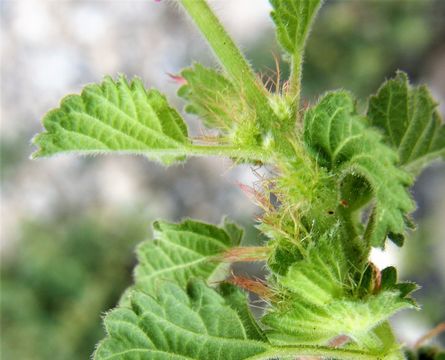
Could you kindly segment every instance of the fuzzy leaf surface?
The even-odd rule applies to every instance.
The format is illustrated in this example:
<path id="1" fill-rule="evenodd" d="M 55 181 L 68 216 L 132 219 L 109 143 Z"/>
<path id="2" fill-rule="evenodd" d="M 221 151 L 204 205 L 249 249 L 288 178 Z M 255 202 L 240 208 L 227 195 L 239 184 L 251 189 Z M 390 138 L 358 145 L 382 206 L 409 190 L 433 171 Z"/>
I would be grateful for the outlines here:
<path id="1" fill-rule="evenodd" d="M 66 152 L 76 152 L 86 154 L 109 153 L 108 152 L 141 154 L 167 163 L 182 158 L 187 153 L 188 137 L 186 124 L 176 110 L 169 105 L 164 95 L 156 90 L 146 90 L 140 79 L 135 79 L 130 82 L 123 75 L 116 80 L 106 76 L 102 83 L 87 85 L 82 91 L 80 95 L 69 95 L 61 101 L 60 107 L 47 113 L 43 120 L 43 125 L 46 131 L 36 136 L 33 141 L 39 148 L 32 157 L 43 157 Z"/>
<path id="2" fill-rule="evenodd" d="M 242 230 L 228 221 L 221 227 L 190 220 L 186 220 L 179 224 L 158 221 L 154 223 L 154 239 L 143 242 L 138 248 L 137 252 L 139 263 L 135 270 L 135 287 L 150 293 L 155 292 L 163 281 L 171 281 L 185 288 L 189 279 L 194 277 L 214 281 L 221 280 L 228 269 L 228 264 L 221 264 L 214 258 L 239 243 L 242 236 Z"/>
<path id="3" fill-rule="evenodd" d="M 134 291 L 130 296 L 131 301 L 130 306 L 117 308 L 107 315 L 104 321 L 108 337 L 100 343 L 94 355 L 94 360 L 122 359 L 127 360 L 139 360 L 143 359 L 158 360 L 207 360 L 211 359 L 232 360 L 242 360 L 263 352 L 268 348 L 268 344 L 250 338 L 241 317 L 226 302 L 216 291 L 209 288 L 200 281 L 192 281 L 185 291 L 176 285 L 167 283 L 162 286 L 156 296 L 150 296 L 140 291 Z"/>
<path id="4" fill-rule="evenodd" d="M 406 297 L 414 288 L 405 291 L 404 284 L 396 284 L 396 278 L 387 281 L 385 287 L 376 294 L 368 294 L 362 297 L 353 296 L 352 285 L 348 276 L 348 259 L 341 246 L 341 242 L 335 236 L 329 235 L 321 238 L 313 244 L 304 260 L 299 261 L 292 265 L 285 276 L 277 276 L 277 283 L 286 298 L 272 307 L 262 320 L 271 329 L 268 336 L 272 343 L 281 345 L 292 344 L 327 344 L 329 340 L 341 335 L 347 335 L 360 346 L 375 348 L 377 340 L 372 338 L 371 330 L 399 310 L 416 307 L 410 298 Z"/>
<path id="5" fill-rule="evenodd" d="M 406 74 L 402 72 L 398 72 L 395 78 L 389 80 L 382 85 L 376 94 L 370 98 L 367 115 L 372 125 L 376 126 L 383 132 L 385 141 L 397 150 L 399 157 L 399 164 L 414 173 L 418 173 L 421 168 L 434 159 L 440 157 L 445 158 L 445 127 L 436 108 L 436 103 L 425 86 L 411 87 Z"/>
<path id="6" fill-rule="evenodd" d="M 401 238 L 405 230 L 406 214 L 413 210 L 414 204 L 407 189 L 412 182 L 411 176 L 396 166 L 398 158 L 394 150 L 383 143 L 379 134 L 367 126 L 364 120 L 356 112 L 353 100 L 348 92 L 338 91 L 326 95 L 313 107 L 306 112 L 304 120 L 304 140 L 309 149 L 320 164 L 340 178 L 350 174 L 366 180 L 375 197 L 375 205 L 365 234 L 369 242 L 374 246 L 383 247 L 387 235 L 390 234 L 394 238 Z"/>
<path id="7" fill-rule="evenodd" d="M 234 123 L 234 114 L 240 111 L 240 97 L 231 81 L 222 74 L 213 69 L 207 68 L 199 64 L 195 64 L 193 68 L 183 70 L 181 74 L 187 83 L 178 90 L 178 95 L 188 101 L 188 103 L 185 109 L 188 113 L 194 114 L 199 116 L 207 127 L 227 131 L 233 127 Z"/>
<path id="8" fill-rule="evenodd" d="M 271 16 L 276 26 L 277 38 L 282 47 L 291 54 L 302 51 L 313 20 L 321 4 L 321 0 L 270 0 L 273 10 Z"/>
<path id="9" fill-rule="evenodd" d="M 245 292 L 239 290 L 236 286 L 226 283 L 222 283 L 219 287 L 219 292 L 224 298 L 226 302 L 232 309 L 236 311 L 239 317 L 241 318 L 247 334 L 249 338 L 268 342 L 267 341 L 267 338 L 264 333 L 259 326 L 251 311 L 249 307 L 249 301 L 247 296 Z"/>

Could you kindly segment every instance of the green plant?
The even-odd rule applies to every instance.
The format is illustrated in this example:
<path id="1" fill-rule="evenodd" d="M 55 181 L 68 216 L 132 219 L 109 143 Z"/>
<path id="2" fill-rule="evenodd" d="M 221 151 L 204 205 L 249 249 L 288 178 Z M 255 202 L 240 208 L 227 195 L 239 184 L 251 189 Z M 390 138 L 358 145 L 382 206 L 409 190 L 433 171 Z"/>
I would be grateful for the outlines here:
<path id="1" fill-rule="evenodd" d="M 95 359 L 263 359 L 314 356 L 342 359 L 404 359 L 403 353 L 386 320 L 398 310 L 418 307 L 409 294 L 417 288 L 414 283 L 398 282 L 396 268 L 377 269 L 368 259 L 372 247 L 384 248 L 387 238 L 402 247 L 406 229 L 414 226 L 408 215 L 415 207 L 409 191 L 415 177 L 430 160 L 445 156 L 445 131 L 433 100 L 425 86 L 412 87 L 402 71 L 384 84 L 370 100 L 366 115 L 357 111 L 353 94 L 342 90 L 325 93 L 315 105 L 300 107 L 301 68 L 306 40 L 321 0 L 271 0 L 278 39 L 292 67 L 289 80 L 271 92 L 263 86 L 204 0 L 180 0 L 181 4 L 197 25 L 221 62 L 223 72 L 196 65 L 182 72 L 177 80 L 183 84 L 177 93 L 188 102 L 186 111 L 199 116 L 207 127 L 217 130 L 217 135 L 206 143 L 195 141 L 188 136 L 187 126 L 179 114 L 156 89 L 147 90 L 140 79 L 129 81 L 122 76 L 115 80 L 107 76 L 102 83 L 86 86 L 80 95 L 71 95 L 62 100 L 60 107 L 47 113 L 43 121 L 46 131 L 36 136 L 34 142 L 38 147 L 34 158 L 69 152 L 92 154 L 113 152 L 139 154 L 167 165 L 182 161 L 189 156 L 228 156 L 236 163 L 262 164 L 275 175 L 259 179 L 257 188 L 242 187 L 263 211 L 258 227 L 269 239 L 262 247 L 239 247 L 244 231 L 228 220 L 217 226 L 190 220 L 177 224 L 161 221 L 154 223 L 155 239 L 139 245 L 134 285 L 123 295 L 119 306 L 105 317 L 107 336 L 95 351 Z M 230 263 L 238 261 L 265 261 L 269 272 L 266 281 L 230 276 Z M 264 314 L 257 320 L 251 314 L 245 294 L 242 289 L 255 293 L 265 301 Z"/>

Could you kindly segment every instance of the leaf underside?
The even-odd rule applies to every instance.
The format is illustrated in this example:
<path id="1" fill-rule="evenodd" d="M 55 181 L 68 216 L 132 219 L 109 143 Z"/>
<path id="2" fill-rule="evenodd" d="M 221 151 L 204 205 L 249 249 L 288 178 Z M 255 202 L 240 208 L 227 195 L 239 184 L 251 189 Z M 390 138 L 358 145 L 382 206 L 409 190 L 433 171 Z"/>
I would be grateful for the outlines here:
<path id="1" fill-rule="evenodd" d="M 95 360 L 117 359 L 130 360 L 154 359 L 163 360 L 167 359 L 176 360 L 207 360 L 211 359 L 232 360 L 246 359 L 267 350 L 268 344 L 250 338 L 242 318 L 227 303 L 222 296 L 199 281 L 191 281 L 185 291 L 176 285 L 166 282 L 155 295 L 148 295 L 140 291 L 133 291 L 130 295 L 130 307 L 121 307 L 110 312 L 104 319 L 108 337 L 99 344 L 94 356 Z"/>
<path id="2" fill-rule="evenodd" d="M 232 82 L 216 70 L 207 68 L 197 63 L 191 68 L 183 70 L 181 74 L 187 83 L 178 90 L 178 95 L 187 101 L 187 105 L 184 109 L 189 113 L 198 115 L 205 125 L 210 128 L 215 128 L 225 132 L 231 130 L 234 126 L 234 114 L 238 113 L 241 109 L 240 102 L 240 96 Z"/>
<path id="3" fill-rule="evenodd" d="M 224 279 L 227 274 L 228 265 L 219 263 L 215 258 L 234 246 L 238 246 L 242 236 L 242 230 L 226 220 L 224 225 L 220 227 L 192 220 L 186 220 L 179 224 L 170 223 L 162 221 L 155 222 L 153 226 L 155 239 L 143 242 L 137 249 L 139 263 L 135 270 L 135 287 L 141 289 L 148 293 L 156 292 L 157 288 L 165 281 L 171 281 L 185 288 L 189 279 L 194 277 L 206 280 L 211 284 Z"/>
<path id="4" fill-rule="evenodd" d="M 164 95 L 156 90 L 146 90 L 140 79 L 135 79 L 129 82 L 122 76 L 115 81 L 110 77 L 106 77 L 101 84 L 95 84 L 87 85 L 82 91 L 80 95 L 69 95 L 62 100 L 60 107 L 47 113 L 43 120 L 43 125 L 46 131 L 36 136 L 32 142 L 40 148 L 33 154 L 34 158 L 43 157 L 66 152 L 78 152 L 87 154 L 106 153 L 112 152 L 141 154 L 168 163 L 175 160 L 183 159 L 189 143 L 186 124 L 176 110 L 169 105 Z"/>
<path id="5" fill-rule="evenodd" d="M 321 166 L 325 167 L 339 178 L 351 174 L 366 180 L 375 197 L 375 205 L 369 221 L 366 236 L 369 242 L 374 246 L 383 247 L 385 239 L 388 234 L 395 234 L 403 236 L 405 230 L 406 214 L 413 210 L 414 205 L 407 188 L 412 182 L 411 176 L 396 166 L 397 154 L 390 148 L 381 142 L 379 134 L 367 126 L 365 120 L 358 116 L 355 110 L 354 102 L 349 93 L 342 91 L 337 91 L 326 95 L 313 107 L 306 112 L 304 120 L 304 140 L 310 150 Z"/>
<path id="6" fill-rule="evenodd" d="M 436 104 L 426 86 L 410 87 L 406 73 L 398 72 L 395 78 L 389 80 L 383 84 L 376 94 L 370 98 L 367 115 L 372 125 L 380 129 L 383 133 L 385 142 L 397 150 L 399 157 L 399 164 L 411 172 L 416 174 L 429 162 L 439 157 L 445 158 L 445 127 L 436 108 Z"/>

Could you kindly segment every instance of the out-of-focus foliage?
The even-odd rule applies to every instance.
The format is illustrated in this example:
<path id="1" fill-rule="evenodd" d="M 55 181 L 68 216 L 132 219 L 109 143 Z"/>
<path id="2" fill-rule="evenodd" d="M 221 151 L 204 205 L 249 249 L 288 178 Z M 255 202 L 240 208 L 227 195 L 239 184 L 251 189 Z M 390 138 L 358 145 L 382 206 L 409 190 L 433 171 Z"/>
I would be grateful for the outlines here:
<path id="1" fill-rule="evenodd" d="M 94 349 L 94 345 L 103 335 L 100 317 L 104 311 L 114 306 L 120 295 L 129 282 L 134 260 L 131 254 L 135 244 L 146 236 L 144 227 L 137 217 L 128 217 L 96 216 L 92 214 L 61 216 L 46 223 L 38 222 L 27 222 L 23 225 L 21 242 L 14 257 L 2 261 L 2 289 L 1 304 L 2 334 L 1 339 L 2 359 L 87 359 Z"/>
<path id="2" fill-rule="evenodd" d="M 444 1 L 421 0 L 399 1 L 352 1 L 336 0 L 328 3 L 321 13 L 308 45 L 304 71 L 306 95 L 311 96 L 321 89 L 330 89 L 342 86 L 360 95 L 374 91 L 383 78 L 398 69 L 403 69 L 413 76 L 419 75 L 419 67 L 436 39 L 443 35 L 445 27 L 444 23 L 436 23 L 438 18 L 433 15 L 445 11 Z"/>
<path id="3" fill-rule="evenodd" d="M 438 209 L 431 209 L 427 212 L 423 211 L 419 216 L 422 220 L 418 226 L 417 230 L 413 232 L 406 243 L 404 255 L 402 261 L 404 276 L 423 285 L 416 293 L 414 297 L 422 307 L 422 312 L 412 313 L 409 315 L 413 322 L 424 323 L 426 322 L 431 324 L 436 325 L 444 321 L 445 317 L 445 313 L 443 304 L 445 303 L 445 275 L 443 267 L 437 266 L 438 261 L 443 261 L 444 251 L 443 237 L 437 225 L 442 221 L 443 212 Z M 424 188 L 431 188 L 434 193 L 445 181 L 445 172 L 439 173 L 440 169 L 434 169 L 427 170 L 423 177 L 432 179 L 436 178 L 437 184 L 426 181 Z M 445 333 L 441 333 L 433 339 L 436 343 L 438 342 L 443 344 L 445 340 Z M 430 208 L 432 204 L 426 203 L 423 207 Z M 443 189 L 435 196 L 441 196 L 440 192 L 444 193 Z M 428 193 L 426 197 L 428 200 Z"/>
<path id="4" fill-rule="evenodd" d="M 433 347 L 425 346 L 427 347 L 420 347 L 419 349 L 406 351 L 405 355 L 406 355 L 407 360 L 445 360 L 445 352 L 444 352 L 437 348 Z"/>

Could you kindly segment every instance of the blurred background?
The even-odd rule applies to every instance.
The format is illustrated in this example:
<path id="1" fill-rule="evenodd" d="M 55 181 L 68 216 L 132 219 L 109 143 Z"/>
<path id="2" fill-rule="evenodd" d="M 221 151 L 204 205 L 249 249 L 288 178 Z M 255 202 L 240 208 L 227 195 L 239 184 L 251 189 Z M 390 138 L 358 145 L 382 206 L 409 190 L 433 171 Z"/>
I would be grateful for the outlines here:
<path id="1" fill-rule="evenodd" d="M 141 157 L 119 156 L 84 158 L 65 156 L 36 161 L 29 161 L 31 137 L 41 129 L 40 120 L 46 111 L 56 106 L 65 94 L 79 92 L 86 83 L 97 82 L 105 75 L 123 73 L 130 77 L 139 75 L 147 86 L 160 88 L 180 110 L 184 105 L 175 95 L 177 87 L 166 73 L 176 73 L 193 61 L 216 65 L 211 53 L 174 1 L 54 0 L 1 0 L 1 256 L 1 359 L 87 359 L 92 352 L 95 344 L 103 335 L 100 315 L 115 305 L 123 289 L 131 283 L 131 272 L 135 264 L 134 245 L 150 236 L 150 224 L 156 217 L 176 221 L 188 216 L 218 224 L 225 214 L 247 227 L 246 244 L 260 241 L 250 218 L 258 212 L 236 185 L 237 181 L 249 184 L 253 179 L 249 166 L 233 167 L 230 161 L 219 159 L 192 159 L 185 164 L 166 169 Z M 408 72 L 413 83 L 427 83 L 445 113 L 445 0 L 327 0 L 309 40 L 304 69 L 304 100 L 312 103 L 320 93 L 343 86 L 359 95 L 361 105 L 365 106 L 366 97 L 398 69 Z M 373 257 L 379 266 L 399 264 L 402 278 L 417 281 L 423 287 L 415 295 L 424 310 L 399 313 L 393 320 L 399 338 L 409 345 L 445 318 L 445 164 L 435 164 L 425 170 L 412 190 L 419 206 L 414 215 L 420 226 L 401 250 L 391 246 L 384 252 L 375 251 Z M 280 54 L 269 16 L 270 7 L 267 0 L 218 0 L 210 2 L 259 73 L 276 77 L 274 57 Z M 195 118 L 187 117 L 192 133 L 199 134 L 202 127 Z M 280 62 L 282 78 L 288 73 L 287 63 Z"/>

